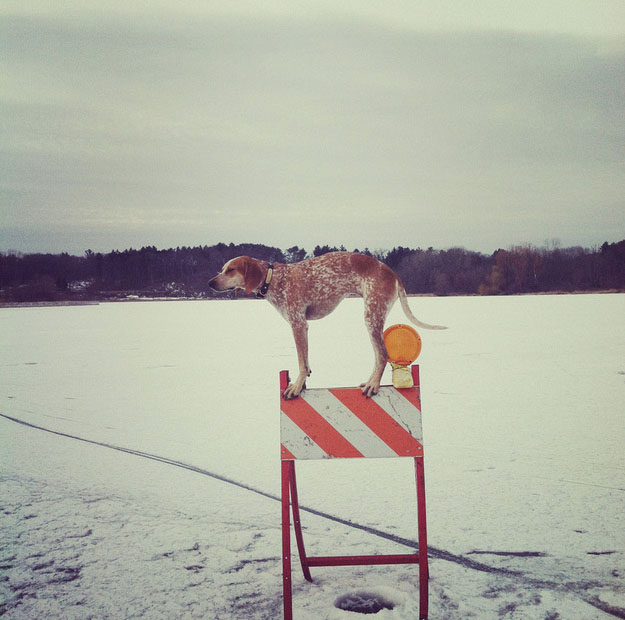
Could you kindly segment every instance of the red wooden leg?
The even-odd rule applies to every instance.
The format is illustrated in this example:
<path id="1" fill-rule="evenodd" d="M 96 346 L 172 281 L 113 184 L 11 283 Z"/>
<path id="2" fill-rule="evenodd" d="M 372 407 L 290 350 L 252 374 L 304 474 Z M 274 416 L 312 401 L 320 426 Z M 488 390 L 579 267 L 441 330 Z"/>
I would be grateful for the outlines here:
<path id="1" fill-rule="evenodd" d="M 289 461 L 282 461 L 281 477 L 282 477 L 281 491 L 282 509 L 282 554 L 283 576 L 283 596 L 284 620 L 292 620 L 292 597 L 291 574 L 290 537 L 290 470 Z"/>
<path id="2" fill-rule="evenodd" d="M 425 500 L 425 482 L 423 457 L 415 457 L 416 487 L 417 485 L 418 535 L 419 565 L 419 587 L 420 591 L 419 620 L 427 620 L 428 614 L 428 583 L 429 575 L 427 551 L 426 505 Z"/>
<path id="3" fill-rule="evenodd" d="M 290 484 L 291 500 L 293 515 L 294 527 L 298 550 L 303 573 L 306 580 L 312 583 L 312 578 L 310 572 L 306 555 L 301 526 L 297 489 L 295 473 L 295 461 L 289 461 L 290 469 Z"/>

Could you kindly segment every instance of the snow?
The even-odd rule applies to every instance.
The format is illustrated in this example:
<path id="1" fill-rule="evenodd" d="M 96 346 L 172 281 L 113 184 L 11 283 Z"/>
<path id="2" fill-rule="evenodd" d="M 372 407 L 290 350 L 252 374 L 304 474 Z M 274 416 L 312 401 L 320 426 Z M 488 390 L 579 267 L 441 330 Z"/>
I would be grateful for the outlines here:
<path id="1" fill-rule="evenodd" d="M 7 618 L 151 618 L 278 619 L 282 617 L 278 371 L 296 371 L 296 356 L 289 325 L 265 302 L 253 300 L 146 302 L 0 310 L 0 455 L 2 548 L 0 552 L 0 612 Z M 445 332 L 420 331 L 424 348 L 418 360 L 421 370 L 430 570 L 430 618 L 490 618 L 560 620 L 625 617 L 625 424 L 625 294 L 409 299 L 419 319 L 450 326 Z M 364 527 L 355 528 L 309 512 L 301 514 L 309 555 L 411 552 L 392 538 L 416 541 L 416 505 L 412 459 L 355 459 L 297 463 L 301 505 Z M 367 617 L 394 620 L 418 617 L 418 570 L 415 566 L 316 568 L 311 584 L 303 580 L 294 547 L 294 617 L 298 620 L 347 620 L 364 616 L 334 607 L 347 594 L 371 593 L 395 605 Z M 374 360 L 364 325 L 361 300 L 348 299 L 328 318 L 310 323 L 310 387 L 358 385 L 369 376 Z M 397 303 L 386 324 L 407 322 Z"/>

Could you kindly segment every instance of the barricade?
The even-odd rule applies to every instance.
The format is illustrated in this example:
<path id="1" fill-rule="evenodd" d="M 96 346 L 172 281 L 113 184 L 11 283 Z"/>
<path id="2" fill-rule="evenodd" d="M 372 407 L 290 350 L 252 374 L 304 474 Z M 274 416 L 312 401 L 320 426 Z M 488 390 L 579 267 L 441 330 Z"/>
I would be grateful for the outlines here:
<path id="1" fill-rule="evenodd" d="M 359 388 L 306 389 L 297 399 L 281 400 L 281 477 L 284 620 L 292 620 L 291 547 L 290 509 L 304 579 L 313 582 L 309 567 L 360 565 L 419 564 L 419 620 L 428 618 L 428 576 L 424 470 L 420 396 L 419 366 L 413 365 L 411 371 L 415 387 L 400 389 L 384 385 L 372 399 L 365 398 Z M 295 470 L 295 460 L 346 458 L 386 458 L 390 457 L 413 457 L 415 466 L 417 511 L 418 553 L 394 555 L 375 555 L 310 557 L 306 554 L 301 525 Z M 280 374 L 280 395 L 289 383 L 288 372 L 283 370 Z"/>

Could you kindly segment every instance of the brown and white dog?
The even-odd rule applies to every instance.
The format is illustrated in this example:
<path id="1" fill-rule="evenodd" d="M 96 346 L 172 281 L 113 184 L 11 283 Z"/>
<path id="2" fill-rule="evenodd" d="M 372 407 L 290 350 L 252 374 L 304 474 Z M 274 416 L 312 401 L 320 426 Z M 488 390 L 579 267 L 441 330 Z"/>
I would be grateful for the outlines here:
<path id="1" fill-rule="evenodd" d="M 361 296 L 364 300 L 364 313 L 365 323 L 375 352 L 375 365 L 370 378 L 360 386 L 365 396 L 370 397 L 378 392 L 382 375 L 387 361 L 387 354 L 383 338 L 384 323 L 388 313 L 398 296 L 404 313 L 413 324 L 426 329 L 446 329 L 442 326 L 424 324 L 414 317 L 408 304 L 405 289 L 398 276 L 389 267 L 370 256 L 347 252 L 333 252 L 292 264 L 269 264 L 263 261 L 245 256 L 235 258 L 227 262 L 220 273 L 209 281 L 209 286 L 217 291 L 243 289 L 248 294 L 255 292 L 269 301 L 291 325 L 298 354 L 299 374 L 296 380 L 288 386 L 283 394 L 284 399 L 296 398 L 305 387 L 305 380 L 311 373 L 308 363 L 308 320 L 319 319 L 331 313 L 344 298 L 350 296 Z"/>

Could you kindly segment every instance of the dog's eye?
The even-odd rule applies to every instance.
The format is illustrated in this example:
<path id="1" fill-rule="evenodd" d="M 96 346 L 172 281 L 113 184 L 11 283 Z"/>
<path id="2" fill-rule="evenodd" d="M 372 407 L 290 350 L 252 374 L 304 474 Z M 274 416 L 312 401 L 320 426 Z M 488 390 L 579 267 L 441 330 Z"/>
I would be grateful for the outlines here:
<path id="1" fill-rule="evenodd" d="M 225 273 L 227 274 L 232 272 L 235 270 L 232 268 L 228 268 Z"/>

